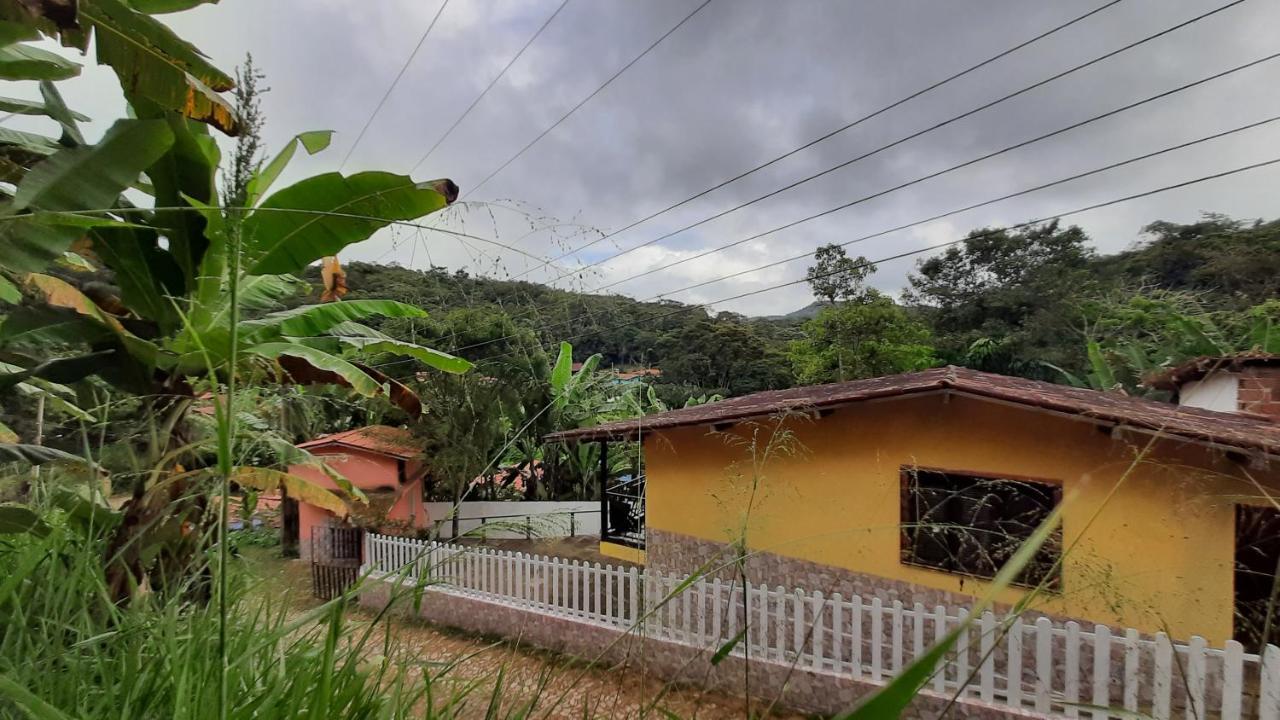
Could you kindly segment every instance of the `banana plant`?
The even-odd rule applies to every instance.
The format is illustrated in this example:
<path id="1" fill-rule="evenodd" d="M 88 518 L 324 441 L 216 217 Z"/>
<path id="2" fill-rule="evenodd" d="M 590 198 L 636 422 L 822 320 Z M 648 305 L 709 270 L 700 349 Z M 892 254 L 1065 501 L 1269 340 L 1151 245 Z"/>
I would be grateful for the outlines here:
<path id="1" fill-rule="evenodd" d="M 41 81 L 43 103 L 4 102 L 24 113 L 49 116 L 61 130 L 59 137 L 0 130 L 0 265 L 0 302 L 11 305 L 0 326 L 0 393 L 51 383 L 69 387 L 93 377 L 146 399 L 152 427 L 149 457 L 159 471 L 138 483 L 111 553 L 132 546 L 132 580 L 139 580 L 145 562 L 127 531 L 163 518 L 166 528 L 186 521 L 173 509 L 199 475 L 198 443 L 187 417 L 199 386 L 214 394 L 233 373 L 292 384 L 339 384 L 365 396 L 385 395 L 411 415 L 422 411 L 418 397 L 375 367 L 384 356 L 407 356 L 446 373 L 466 372 L 469 362 L 419 345 L 397 341 L 360 323 L 369 317 L 422 317 L 420 308 L 388 301 L 336 302 L 285 310 L 278 307 L 305 285 L 295 276 L 308 265 L 363 240 L 392 222 L 418 219 L 447 207 L 457 198 L 458 187 L 446 179 L 423 182 L 387 172 L 324 173 L 272 191 L 293 156 L 325 150 L 332 135 L 327 130 L 300 134 L 273 159 L 257 168 L 231 208 L 220 206 L 216 176 L 222 155 L 209 129 L 236 134 L 238 118 L 222 95 L 234 81 L 149 14 L 193 7 L 194 0 L 77 0 L 70 2 L 0 1 L 0 77 Z M 97 60 L 115 69 L 131 111 L 94 143 L 86 143 L 77 123 L 81 117 L 65 106 L 54 82 L 78 74 L 80 66 L 28 43 L 42 36 L 85 51 L 92 40 Z M 280 486 L 279 475 L 236 471 L 237 483 Z M 191 519 L 205 512 L 204 499 L 183 511 Z M 240 308 L 252 311 L 251 321 L 233 322 Z M 68 262 L 92 274 L 66 271 Z"/>

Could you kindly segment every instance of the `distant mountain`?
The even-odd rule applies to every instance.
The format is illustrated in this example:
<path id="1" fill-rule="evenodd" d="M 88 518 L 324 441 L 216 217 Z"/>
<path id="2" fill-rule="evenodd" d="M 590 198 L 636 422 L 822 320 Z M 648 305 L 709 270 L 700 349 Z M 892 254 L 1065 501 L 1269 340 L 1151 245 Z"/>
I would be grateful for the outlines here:
<path id="1" fill-rule="evenodd" d="M 770 316 L 765 319 L 776 320 L 793 320 L 800 321 L 807 320 L 817 315 L 827 304 L 820 301 L 814 301 L 808 305 L 786 314 L 782 315 Z"/>

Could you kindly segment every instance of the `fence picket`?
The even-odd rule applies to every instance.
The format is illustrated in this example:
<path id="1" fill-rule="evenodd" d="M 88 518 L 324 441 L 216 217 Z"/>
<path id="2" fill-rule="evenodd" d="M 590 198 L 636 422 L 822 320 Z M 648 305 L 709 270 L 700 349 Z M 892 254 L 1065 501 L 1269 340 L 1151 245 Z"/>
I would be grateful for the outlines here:
<path id="1" fill-rule="evenodd" d="M 939 604 L 934 611 L 934 635 L 933 642 L 937 643 L 947 634 L 947 616 L 945 608 Z M 934 671 L 934 690 L 940 693 L 945 691 L 946 684 L 948 663 L 944 660 Z"/>
<path id="2" fill-rule="evenodd" d="M 1185 715 L 1188 720 L 1198 720 L 1207 716 L 1205 704 L 1205 654 L 1206 642 L 1204 638 L 1199 636 L 1193 636 L 1187 648 L 1187 658 L 1186 665 L 1188 702 L 1185 711 Z"/>
<path id="3" fill-rule="evenodd" d="M 844 602 L 842 594 L 836 591 L 831 597 L 832 613 L 832 648 L 833 670 L 838 673 L 843 673 L 844 669 L 843 641 L 844 633 Z"/>
<path id="4" fill-rule="evenodd" d="M 1094 632 L 1094 648 L 1092 690 L 1093 717 L 1097 720 L 1105 720 L 1109 714 L 1106 709 L 1110 704 L 1109 684 L 1110 680 L 1110 631 L 1108 627 L 1101 625 L 1096 625 Z"/>
<path id="5" fill-rule="evenodd" d="M 815 591 L 812 596 L 811 612 L 813 619 L 813 629 L 811 635 L 811 654 L 812 666 L 814 670 L 820 670 L 824 668 L 826 656 L 826 605 L 821 591 Z"/>
<path id="6" fill-rule="evenodd" d="M 965 625 L 969 613 L 967 609 L 961 608 L 958 612 L 957 622 L 959 627 L 964 628 L 959 632 L 956 643 L 956 657 L 955 661 L 956 673 L 956 683 L 961 697 L 970 694 L 969 672 L 968 668 L 969 660 L 969 630 Z"/>
<path id="7" fill-rule="evenodd" d="M 1235 640 L 1228 640 L 1224 647 L 1222 681 L 1222 697 L 1221 716 L 1222 720 L 1239 720 L 1241 716 L 1243 689 L 1243 646 Z"/>
<path id="8" fill-rule="evenodd" d="M 995 616 L 988 610 L 981 618 L 980 623 L 979 649 L 980 653 L 980 697 L 984 702 L 991 703 L 994 699 L 994 669 L 993 646 L 995 631 Z"/>
<path id="9" fill-rule="evenodd" d="M 1263 651 L 1260 666 L 1258 713 L 1259 720 L 1280 720 L 1280 647 L 1268 644 Z"/>
<path id="10" fill-rule="evenodd" d="M 1079 677 L 1080 665 L 1079 661 L 1080 655 L 1079 645 L 1080 641 L 1078 623 L 1070 621 L 1066 624 L 1065 645 L 1065 656 L 1066 660 L 1064 689 L 1065 707 L 1065 714 L 1069 717 L 1078 717 L 1079 713 L 1080 690 Z"/>
<path id="11" fill-rule="evenodd" d="M 871 629 L 870 633 L 871 651 L 871 674 L 872 680 L 877 682 L 882 679 L 882 663 L 883 625 L 882 600 L 877 597 L 872 599 L 871 610 Z"/>
<path id="12" fill-rule="evenodd" d="M 1024 627 L 1021 617 L 1014 617 L 1007 635 L 1006 686 L 1007 704 L 1013 707 L 1020 708 L 1022 704 L 1022 647 Z"/>
<path id="13" fill-rule="evenodd" d="M 785 608 L 788 595 L 783 587 L 780 585 L 775 587 L 774 596 L 774 604 L 776 615 L 774 620 L 775 630 L 775 647 L 774 658 L 780 662 L 786 661 L 786 615 Z"/>
<path id="14" fill-rule="evenodd" d="M 799 589 L 794 589 L 793 594 L 792 608 L 793 612 L 793 656 L 796 661 L 802 656 L 805 640 L 805 603 L 803 595 Z"/>
<path id="15" fill-rule="evenodd" d="M 1050 699 L 1053 688 L 1052 646 L 1053 638 L 1052 624 L 1048 618 L 1040 616 L 1035 623 L 1036 633 L 1036 678 L 1035 709 L 1038 713 L 1047 714 L 1050 710 Z"/>
<path id="16" fill-rule="evenodd" d="M 852 656 L 851 660 L 854 677 L 860 679 L 863 675 L 862 653 L 863 647 L 863 635 L 862 631 L 863 607 L 860 596 L 855 595 L 851 599 L 851 644 Z"/>
<path id="17" fill-rule="evenodd" d="M 913 640 L 912 661 L 918 659 L 923 655 L 924 649 L 924 627 L 926 614 L 925 609 L 922 603 L 916 602 L 913 606 L 912 613 L 913 621 L 912 625 L 913 635 Z"/>
<path id="18" fill-rule="evenodd" d="M 891 617 L 892 671 L 895 675 L 902 670 L 903 662 L 903 606 L 901 601 L 894 599 L 892 606 Z"/>
<path id="19" fill-rule="evenodd" d="M 1153 705 L 1152 714 L 1155 720 L 1170 720 L 1173 671 L 1173 650 L 1170 640 L 1163 632 L 1158 632 L 1155 639 L 1155 653 L 1153 675 Z"/>
<path id="20" fill-rule="evenodd" d="M 1140 642 L 1139 635 L 1136 629 L 1130 628 L 1126 631 L 1124 682 L 1124 707 L 1127 711 L 1137 713 L 1140 691 Z"/>

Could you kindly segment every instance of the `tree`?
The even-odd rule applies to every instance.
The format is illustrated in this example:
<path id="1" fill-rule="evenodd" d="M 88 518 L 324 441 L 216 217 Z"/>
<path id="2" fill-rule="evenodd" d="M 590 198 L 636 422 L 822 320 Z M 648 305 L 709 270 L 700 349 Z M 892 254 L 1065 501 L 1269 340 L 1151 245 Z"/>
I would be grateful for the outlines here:
<path id="1" fill-rule="evenodd" d="M 842 246 L 835 244 L 828 244 L 820 247 L 814 253 L 815 263 L 807 269 L 806 280 L 813 290 L 814 295 L 830 304 L 834 304 L 839 301 L 856 301 L 865 293 L 864 285 L 866 280 L 877 268 L 863 256 L 850 260 Z"/>
<path id="2" fill-rule="evenodd" d="M 1163 370 L 1202 356 L 1221 356 L 1249 351 L 1280 354 L 1280 300 L 1273 299 L 1245 309 L 1211 309 L 1203 294 L 1141 286 L 1116 292 L 1084 303 L 1083 312 L 1087 320 L 1085 347 L 1089 363 L 1084 373 L 1055 368 L 1069 384 L 1101 390 L 1118 390 L 1135 395 L 1162 396 L 1163 392 L 1147 386 L 1144 381 Z"/>
<path id="3" fill-rule="evenodd" d="M 859 379 L 923 369 L 937 364 L 930 341 L 931 334 L 927 326 L 912 318 L 889 298 L 872 291 L 863 302 L 843 304 L 825 308 L 815 317 L 803 324 L 804 338 L 791 342 L 789 355 L 797 382 L 809 384 Z"/>
<path id="4" fill-rule="evenodd" d="M 929 323 L 937 340 L 938 352 L 943 360 L 995 372 L 1041 378 L 1055 376 L 1044 363 L 1065 367 L 1082 367 L 1084 360 L 1079 343 L 1071 339 L 1079 336 L 1079 317 L 1077 299 L 1093 291 L 1097 284 L 1092 271 L 1093 251 L 1086 246 L 1087 236 L 1079 227 L 1062 228 L 1054 221 L 1020 230 L 984 229 L 972 231 L 963 244 L 919 262 L 904 294 L 905 303 Z"/>

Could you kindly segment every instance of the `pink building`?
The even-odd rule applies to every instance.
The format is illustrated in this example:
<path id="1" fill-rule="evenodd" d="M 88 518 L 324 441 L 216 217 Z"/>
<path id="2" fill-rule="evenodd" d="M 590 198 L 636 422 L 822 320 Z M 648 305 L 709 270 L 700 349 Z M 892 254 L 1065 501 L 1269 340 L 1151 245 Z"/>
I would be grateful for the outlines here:
<path id="1" fill-rule="evenodd" d="M 369 504 L 353 506 L 353 513 L 367 526 L 380 528 L 392 533 L 408 533 L 415 529 L 427 527 L 428 519 L 422 496 L 422 485 L 425 472 L 421 448 L 407 429 L 376 425 L 324 436 L 297 445 L 323 460 L 325 464 L 345 477 L 368 497 Z M 314 527 L 349 523 L 351 519 L 341 519 L 325 509 L 300 501 L 297 506 L 299 551 L 302 558 L 309 558 Z M 310 466 L 291 466 L 289 472 L 330 490 L 338 490 L 337 485 L 320 469 Z"/>

